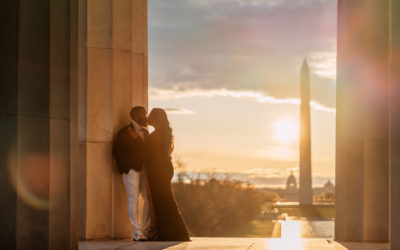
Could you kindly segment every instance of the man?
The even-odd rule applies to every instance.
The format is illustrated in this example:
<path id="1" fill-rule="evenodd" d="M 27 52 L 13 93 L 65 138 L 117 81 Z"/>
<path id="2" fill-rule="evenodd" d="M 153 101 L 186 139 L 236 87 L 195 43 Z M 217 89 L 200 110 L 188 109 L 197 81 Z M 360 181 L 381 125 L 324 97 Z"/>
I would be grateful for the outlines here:
<path id="1" fill-rule="evenodd" d="M 136 106 L 131 109 L 130 116 L 132 120 L 131 124 L 121 129 L 118 133 L 113 144 L 113 155 L 117 162 L 118 168 L 122 176 L 126 191 L 128 200 L 128 214 L 133 230 L 133 241 L 144 241 L 151 237 L 152 226 L 151 219 L 147 178 L 145 173 L 144 166 L 145 161 L 144 152 L 144 141 L 148 135 L 147 124 L 147 117 L 145 108 L 140 106 Z M 139 194 L 141 194 L 144 202 L 142 217 L 142 223 L 140 224 L 139 219 L 138 202 Z"/>

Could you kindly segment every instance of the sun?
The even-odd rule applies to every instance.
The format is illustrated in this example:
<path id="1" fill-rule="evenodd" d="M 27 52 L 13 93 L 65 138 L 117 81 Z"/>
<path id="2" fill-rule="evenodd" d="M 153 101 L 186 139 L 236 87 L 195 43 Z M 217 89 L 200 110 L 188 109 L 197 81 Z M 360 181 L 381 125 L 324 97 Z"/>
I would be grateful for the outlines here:
<path id="1" fill-rule="evenodd" d="M 289 118 L 283 118 L 273 124 L 274 134 L 275 139 L 280 142 L 283 143 L 290 143 L 297 139 L 298 138 L 299 130 L 299 125 L 295 122 Z"/>

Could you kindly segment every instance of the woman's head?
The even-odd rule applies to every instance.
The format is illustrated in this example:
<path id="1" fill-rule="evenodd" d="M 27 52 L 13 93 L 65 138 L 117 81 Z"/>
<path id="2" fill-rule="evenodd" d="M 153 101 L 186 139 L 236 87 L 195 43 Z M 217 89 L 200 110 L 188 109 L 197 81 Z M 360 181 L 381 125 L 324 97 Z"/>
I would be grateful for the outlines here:
<path id="1" fill-rule="evenodd" d="M 153 108 L 150 113 L 148 117 L 148 123 L 156 128 L 170 128 L 169 121 L 166 113 L 165 110 L 164 110 L 160 108 Z"/>
<path id="2" fill-rule="evenodd" d="M 150 113 L 148 117 L 148 124 L 152 126 L 157 130 L 161 131 L 162 135 L 165 140 L 165 146 L 169 149 L 173 148 L 173 139 L 172 130 L 169 123 L 166 112 L 163 109 L 159 108 L 153 108 Z"/>

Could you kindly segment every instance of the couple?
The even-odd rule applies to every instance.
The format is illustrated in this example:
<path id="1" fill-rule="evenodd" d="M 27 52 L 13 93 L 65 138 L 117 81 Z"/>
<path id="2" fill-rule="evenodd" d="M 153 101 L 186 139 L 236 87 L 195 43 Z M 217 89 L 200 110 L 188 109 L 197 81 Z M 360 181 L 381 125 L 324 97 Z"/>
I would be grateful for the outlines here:
<path id="1" fill-rule="evenodd" d="M 182 217 L 176 204 L 171 187 L 171 182 L 174 172 L 171 160 L 171 155 L 173 148 L 173 138 L 172 133 L 166 113 L 163 109 L 158 108 L 154 108 L 147 117 L 145 108 L 140 106 L 136 106 L 131 109 L 130 116 L 132 120 L 131 124 L 121 129 L 118 133 L 113 144 L 113 156 L 115 158 L 125 186 L 128 200 L 128 214 L 133 230 L 133 241 L 157 240 L 162 241 L 186 241 L 190 240 L 188 232 Z M 144 201 L 143 211 L 141 220 L 139 214 L 138 202 L 139 194 L 141 194 Z M 150 135 L 147 129 L 148 124 L 154 127 L 155 130 Z"/>

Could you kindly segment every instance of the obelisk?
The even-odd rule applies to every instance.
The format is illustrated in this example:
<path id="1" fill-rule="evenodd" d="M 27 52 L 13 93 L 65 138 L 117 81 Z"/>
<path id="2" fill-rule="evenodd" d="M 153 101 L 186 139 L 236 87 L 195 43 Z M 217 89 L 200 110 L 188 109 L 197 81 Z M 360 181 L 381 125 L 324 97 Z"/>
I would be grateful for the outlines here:
<path id="1" fill-rule="evenodd" d="M 302 205 L 308 204 L 312 204 L 312 189 L 311 154 L 311 135 L 310 112 L 310 89 L 309 68 L 306 59 L 304 59 L 301 71 L 301 79 L 300 94 L 301 98 L 300 111 L 300 172 L 299 195 L 299 203 Z"/>

